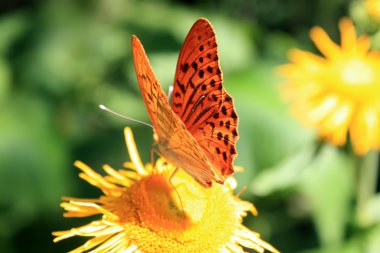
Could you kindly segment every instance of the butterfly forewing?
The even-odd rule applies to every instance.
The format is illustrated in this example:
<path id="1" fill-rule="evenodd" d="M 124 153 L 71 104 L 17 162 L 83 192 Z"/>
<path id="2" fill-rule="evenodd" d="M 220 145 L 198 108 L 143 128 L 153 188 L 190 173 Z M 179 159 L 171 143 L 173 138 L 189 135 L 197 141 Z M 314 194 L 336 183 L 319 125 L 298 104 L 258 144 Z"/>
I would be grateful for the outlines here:
<path id="1" fill-rule="evenodd" d="M 162 90 L 161 86 L 154 73 L 151 67 L 148 59 L 145 53 L 145 51 L 141 43 L 137 37 L 133 35 L 132 40 L 132 49 L 134 61 L 134 64 L 138 81 L 142 94 L 145 103 L 147 107 L 148 112 L 153 125 L 155 129 L 158 127 L 157 120 L 157 114 L 159 113 L 158 102 L 160 100 L 162 104 L 169 106 L 168 99 Z"/>
<path id="2" fill-rule="evenodd" d="M 184 123 L 186 127 L 198 143 L 211 162 L 218 176 L 223 180 L 234 172 L 232 164 L 237 153 L 235 148 L 235 144 L 238 138 L 237 126 L 238 122 L 238 118 L 234 109 L 232 98 L 227 93 L 222 84 L 222 72 L 220 67 L 215 34 L 211 24 L 205 19 L 199 19 L 193 26 L 186 38 L 179 57 L 177 65 L 174 83 L 172 105 L 173 110 L 181 119 Z"/>
<path id="3" fill-rule="evenodd" d="M 156 141 L 163 156 L 170 162 L 176 166 L 184 169 L 198 181 L 202 185 L 205 187 L 211 186 L 213 180 L 221 182 L 220 178 L 216 175 L 207 157 L 202 149 L 181 120 L 174 112 L 170 106 L 167 97 L 164 93 L 150 65 L 142 45 L 137 37 L 133 36 L 132 41 L 132 45 L 135 68 L 140 88 L 157 137 Z"/>

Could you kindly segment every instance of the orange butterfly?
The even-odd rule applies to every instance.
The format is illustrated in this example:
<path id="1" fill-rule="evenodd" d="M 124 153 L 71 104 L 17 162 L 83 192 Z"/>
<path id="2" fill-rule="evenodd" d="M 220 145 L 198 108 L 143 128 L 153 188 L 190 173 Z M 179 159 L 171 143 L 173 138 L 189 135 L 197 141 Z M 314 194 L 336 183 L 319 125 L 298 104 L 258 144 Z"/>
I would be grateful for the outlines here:
<path id="1" fill-rule="evenodd" d="M 231 97 L 225 90 L 222 84 L 222 72 L 220 68 L 215 33 L 209 21 L 203 18 L 196 21 L 187 35 L 179 56 L 174 82 L 172 103 L 171 107 L 150 65 L 142 44 L 136 36 L 132 36 L 132 46 L 135 68 L 140 88 L 154 128 L 154 138 L 159 148 L 160 153 L 172 164 L 185 170 L 204 187 L 210 187 L 213 181 L 221 183 L 234 172 L 232 164 L 237 154 L 235 144 L 238 138 L 237 126 L 238 120 Z"/>

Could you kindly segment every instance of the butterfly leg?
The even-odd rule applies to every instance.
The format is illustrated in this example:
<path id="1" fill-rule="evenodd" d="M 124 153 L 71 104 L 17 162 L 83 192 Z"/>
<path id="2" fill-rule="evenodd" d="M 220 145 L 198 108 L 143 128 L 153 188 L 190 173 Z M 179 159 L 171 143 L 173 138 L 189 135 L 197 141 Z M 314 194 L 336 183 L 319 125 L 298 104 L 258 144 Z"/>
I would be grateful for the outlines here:
<path id="1" fill-rule="evenodd" d="M 177 172 L 178 172 L 179 168 L 177 167 L 176 167 L 171 175 L 170 174 L 169 180 L 170 184 L 172 187 L 174 191 L 175 191 L 180 203 L 182 213 L 184 214 L 182 215 L 186 215 L 183 204 L 182 200 L 179 193 L 176 188 L 173 184 L 172 179 Z"/>
<path id="2" fill-rule="evenodd" d="M 179 193 L 174 185 L 173 186 L 172 179 L 176 173 L 177 173 L 179 168 L 177 167 L 176 167 L 170 176 L 168 180 L 170 184 L 178 199 L 183 216 L 184 215 L 186 215 L 184 209 L 182 200 Z M 162 156 L 159 150 L 155 149 L 156 142 L 152 145 L 151 152 L 151 159 L 153 168 L 155 168 L 155 166 L 154 153 L 159 154 L 157 155 Z"/>
<path id="3" fill-rule="evenodd" d="M 241 195 L 242 194 L 247 190 L 247 186 L 245 184 L 240 191 L 235 195 L 238 199 Z"/>
<path id="4" fill-rule="evenodd" d="M 158 154 L 159 155 L 160 155 L 159 151 L 155 148 L 156 144 L 157 143 L 153 143 L 152 148 L 151 146 L 150 154 L 151 158 L 152 168 L 155 168 L 155 162 L 154 153 Z"/>

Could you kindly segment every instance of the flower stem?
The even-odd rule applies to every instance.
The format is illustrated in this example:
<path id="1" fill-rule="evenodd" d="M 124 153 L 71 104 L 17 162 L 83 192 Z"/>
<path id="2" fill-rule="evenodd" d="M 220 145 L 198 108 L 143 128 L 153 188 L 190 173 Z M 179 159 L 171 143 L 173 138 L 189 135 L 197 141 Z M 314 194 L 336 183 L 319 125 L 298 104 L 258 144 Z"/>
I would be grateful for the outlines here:
<path id="1" fill-rule="evenodd" d="M 372 217 L 368 217 L 366 210 L 369 202 L 371 198 L 375 195 L 376 191 L 377 178 L 378 174 L 378 153 L 374 151 L 370 151 L 364 158 L 359 158 L 356 165 L 358 178 L 357 185 L 357 207 L 356 211 L 357 219 L 357 225 L 360 227 L 366 227 L 372 223 L 371 218 Z"/>

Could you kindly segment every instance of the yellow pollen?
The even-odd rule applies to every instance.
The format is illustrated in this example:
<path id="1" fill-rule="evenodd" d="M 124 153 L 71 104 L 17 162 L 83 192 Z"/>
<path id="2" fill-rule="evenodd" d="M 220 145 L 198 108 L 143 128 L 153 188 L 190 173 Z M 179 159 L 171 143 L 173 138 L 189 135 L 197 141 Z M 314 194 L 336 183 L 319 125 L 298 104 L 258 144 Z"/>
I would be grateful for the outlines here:
<path id="1" fill-rule="evenodd" d="M 166 232 L 173 231 L 177 231 L 185 229 L 189 226 L 190 220 L 182 206 L 178 194 L 174 189 L 174 188 L 168 180 L 163 174 L 151 174 L 138 182 L 132 187 L 131 192 L 132 200 L 137 211 L 137 215 L 144 224 L 143 225 L 154 231 L 159 232 L 165 228 Z"/>

